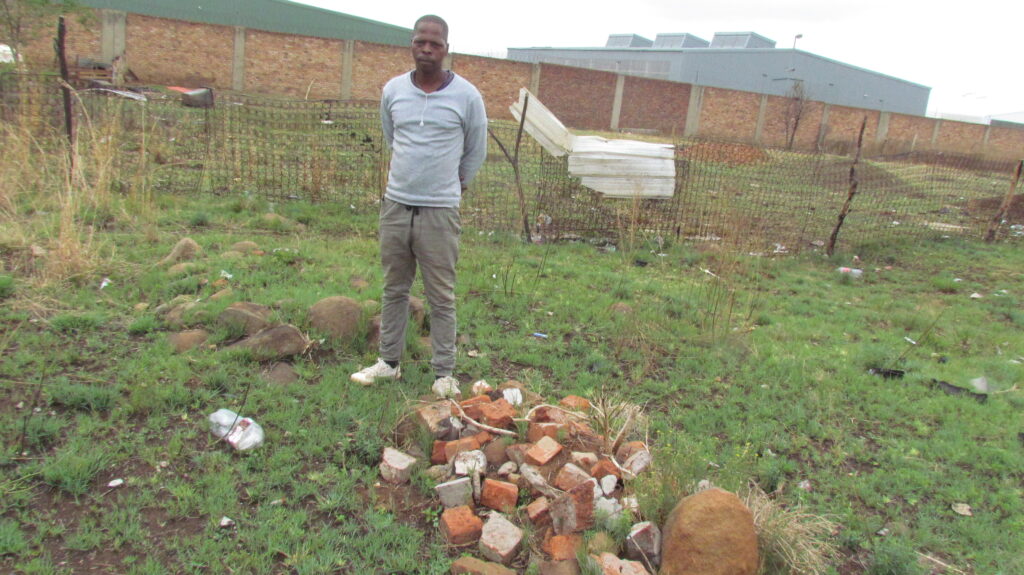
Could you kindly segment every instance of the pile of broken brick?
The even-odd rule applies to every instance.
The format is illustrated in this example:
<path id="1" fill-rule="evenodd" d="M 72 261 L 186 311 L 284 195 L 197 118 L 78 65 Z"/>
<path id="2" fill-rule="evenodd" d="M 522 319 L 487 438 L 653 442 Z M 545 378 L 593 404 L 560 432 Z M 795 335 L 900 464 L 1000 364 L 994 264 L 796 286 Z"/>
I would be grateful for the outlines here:
<path id="1" fill-rule="evenodd" d="M 483 381 L 473 384 L 472 397 L 461 401 L 453 399 L 419 403 L 398 435 L 411 438 L 416 428 L 428 431 L 434 437 L 426 474 L 436 482 L 435 491 L 444 509 L 440 516 L 440 529 L 448 544 L 478 550 L 479 557 L 463 556 L 452 565 L 452 573 L 513 573 L 537 562 L 541 573 L 579 573 L 578 556 L 599 565 L 603 573 L 644 574 L 657 572 L 662 534 L 652 522 L 633 522 L 639 511 L 635 497 L 627 496 L 626 484 L 647 469 L 653 460 L 647 445 L 641 441 L 627 441 L 627 429 L 602 430 L 609 438 L 595 432 L 591 416 L 594 410 L 587 398 L 567 396 L 556 405 L 544 404 L 539 396 L 525 390 L 521 383 L 511 380 L 494 389 Z M 386 447 L 379 467 L 384 481 L 397 484 L 409 481 L 413 470 L 427 455 L 413 445 L 415 441 L 405 441 L 406 451 Z M 615 546 L 586 546 L 583 532 L 608 530 L 631 523 L 625 547 L 625 559 L 612 552 Z M 529 522 L 530 541 L 526 541 L 521 522 Z"/>

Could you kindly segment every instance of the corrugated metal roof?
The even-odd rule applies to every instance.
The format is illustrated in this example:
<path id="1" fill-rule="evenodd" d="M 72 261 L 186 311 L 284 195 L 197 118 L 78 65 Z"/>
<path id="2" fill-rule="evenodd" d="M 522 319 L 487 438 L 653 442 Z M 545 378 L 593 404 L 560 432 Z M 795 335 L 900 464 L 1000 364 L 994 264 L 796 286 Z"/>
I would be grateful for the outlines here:
<path id="1" fill-rule="evenodd" d="M 317 37 L 354 40 L 402 46 L 409 44 L 413 29 L 388 24 L 285 0 L 81 0 L 82 4 L 95 8 L 113 10 L 164 18 L 229 26 L 237 26 L 274 32 Z"/>

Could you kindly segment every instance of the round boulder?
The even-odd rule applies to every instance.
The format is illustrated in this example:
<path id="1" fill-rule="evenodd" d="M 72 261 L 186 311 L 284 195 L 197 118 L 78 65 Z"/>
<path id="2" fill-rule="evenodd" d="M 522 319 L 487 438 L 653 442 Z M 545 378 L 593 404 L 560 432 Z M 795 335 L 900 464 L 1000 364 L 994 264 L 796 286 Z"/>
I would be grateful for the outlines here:
<path id="1" fill-rule="evenodd" d="M 759 565 L 758 542 L 752 511 L 734 494 L 715 487 L 682 499 L 670 513 L 663 530 L 661 575 L 755 575 Z"/>
<path id="2" fill-rule="evenodd" d="M 312 306 L 309 311 L 310 324 L 315 330 L 327 334 L 333 338 L 343 341 L 351 341 L 359 332 L 363 308 L 356 300 L 343 296 L 332 296 L 323 299 Z"/>

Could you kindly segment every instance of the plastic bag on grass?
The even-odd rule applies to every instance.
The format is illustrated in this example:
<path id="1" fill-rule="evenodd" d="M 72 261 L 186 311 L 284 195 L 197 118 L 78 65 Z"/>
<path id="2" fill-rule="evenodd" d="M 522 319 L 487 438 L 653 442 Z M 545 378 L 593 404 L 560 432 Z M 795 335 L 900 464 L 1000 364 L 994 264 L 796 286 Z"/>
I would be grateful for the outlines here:
<path id="1" fill-rule="evenodd" d="M 219 438 L 223 439 L 236 449 L 242 451 L 257 447 L 264 442 L 264 432 L 260 425 L 248 417 L 243 418 L 233 411 L 226 409 L 220 409 L 209 415 L 210 427 L 211 432 Z"/>

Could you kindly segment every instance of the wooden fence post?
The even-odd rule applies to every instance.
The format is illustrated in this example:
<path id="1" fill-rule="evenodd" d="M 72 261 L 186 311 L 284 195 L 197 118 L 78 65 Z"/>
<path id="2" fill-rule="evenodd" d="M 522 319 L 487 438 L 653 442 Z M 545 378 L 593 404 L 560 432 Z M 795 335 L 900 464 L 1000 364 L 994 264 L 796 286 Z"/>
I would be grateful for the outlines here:
<path id="1" fill-rule="evenodd" d="M 833 255 L 838 235 L 848 213 L 853 199 L 857 192 L 859 184 L 859 180 L 856 169 L 861 157 L 864 132 L 866 127 L 867 118 L 865 115 L 861 124 L 857 141 L 857 147 L 855 156 L 850 168 L 849 179 L 850 183 L 848 195 L 839 213 L 837 222 L 830 237 L 827 247 L 826 254 L 831 257 Z"/>
<path id="2" fill-rule="evenodd" d="M 989 226 L 988 230 L 984 239 L 989 243 L 993 242 L 1003 219 L 1009 211 L 1013 201 L 1016 189 L 1021 177 L 1022 171 L 1024 168 L 1024 160 L 1020 160 L 1018 163 L 1008 191 Z"/>

